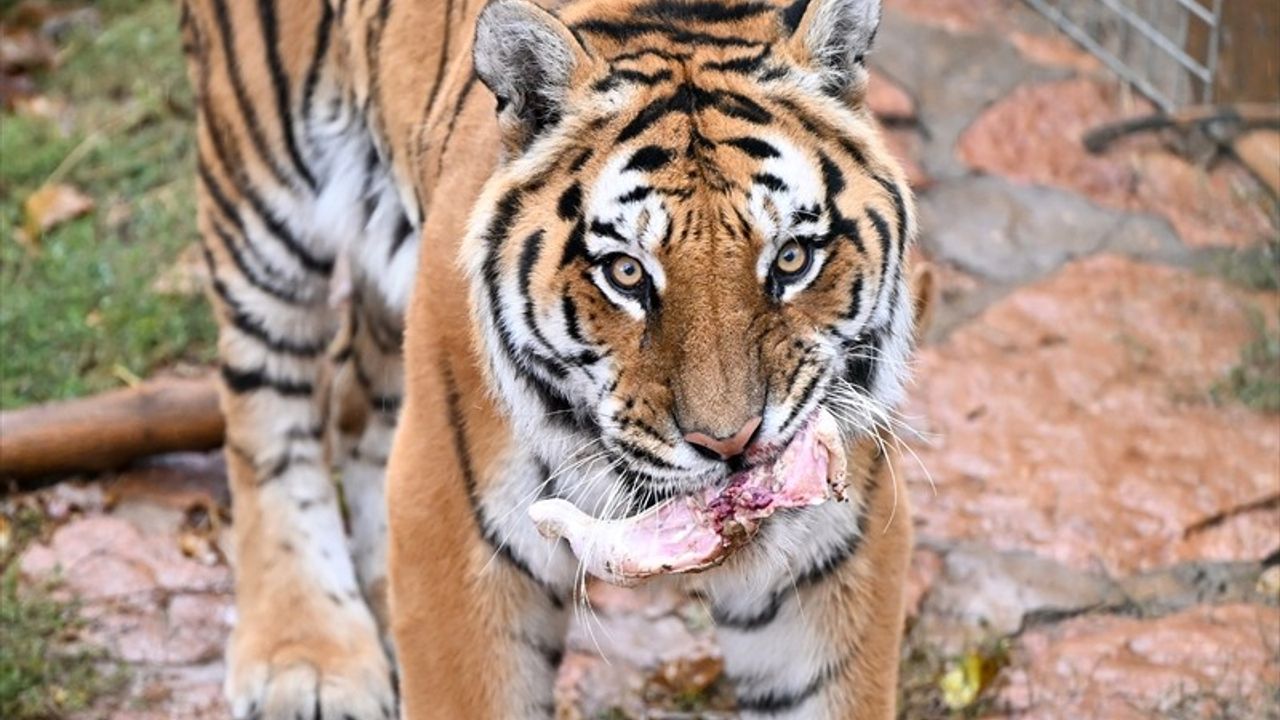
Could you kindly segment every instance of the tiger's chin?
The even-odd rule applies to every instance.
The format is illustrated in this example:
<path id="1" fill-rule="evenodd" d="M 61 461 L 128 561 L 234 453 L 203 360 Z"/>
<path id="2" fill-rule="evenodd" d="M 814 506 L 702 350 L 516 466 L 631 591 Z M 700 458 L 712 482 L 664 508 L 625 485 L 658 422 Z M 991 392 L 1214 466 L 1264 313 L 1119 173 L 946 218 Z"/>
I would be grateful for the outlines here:
<path id="1" fill-rule="evenodd" d="M 759 460 L 748 468 L 728 475 L 721 483 L 708 480 L 701 488 L 675 495 L 635 515 L 617 519 L 601 519 L 590 516 L 566 499 L 549 499 L 536 502 L 529 509 L 530 518 L 544 538 L 566 540 L 586 572 L 614 585 L 631 586 L 653 576 L 697 572 L 719 565 L 754 538 L 764 521 L 778 510 L 816 506 L 829 501 L 846 500 L 846 453 L 835 418 L 820 409 L 785 446 L 772 452 L 761 450 Z"/>

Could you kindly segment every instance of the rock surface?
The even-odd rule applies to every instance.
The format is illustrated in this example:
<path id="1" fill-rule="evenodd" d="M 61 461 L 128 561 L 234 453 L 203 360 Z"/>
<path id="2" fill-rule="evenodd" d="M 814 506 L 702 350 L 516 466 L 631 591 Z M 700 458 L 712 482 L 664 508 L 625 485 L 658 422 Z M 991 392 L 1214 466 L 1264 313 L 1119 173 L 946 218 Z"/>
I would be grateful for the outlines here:
<path id="1" fill-rule="evenodd" d="M 1023 85 L 985 111 L 959 140 L 958 154 L 972 168 L 1025 182 L 1052 185 L 1072 190 L 1109 207 L 1165 215 L 1185 242 L 1194 247 L 1251 245 L 1274 235 L 1272 203 L 1261 185 L 1242 166 L 1224 162 L 1207 171 L 1163 148 L 1156 136 L 1140 135 L 1117 143 L 1105 153 L 1091 156 L 1081 142 L 1086 132 L 1106 123 L 1154 112 L 1150 103 L 1124 96 L 1114 81 L 1076 78 L 1057 82 Z"/>
<path id="2" fill-rule="evenodd" d="M 926 537 L 981 540 L 1001 549 L 1029 549 L 1075 568 L 1102 567 L 1117 574 L 1195 559 L 1259 559 L 1275 548 L 1280 518 L 1266 512 L 1242 516 L 1229 524 L 1236 532 L 1184 538 L 1186 529 L 1206 516 L 1274 493 L 1280 473 L 1280 418 L 1213 402 L 1211 386 L 1231 368 L 1254 331 L 1248 308 L 1256 302 L 1271 313 L 1268 322 L 1275 323 L 1276 295 L 1256 299 L 1215 280 L 1110 255 L 1074 261 L 1050 278 L 1014 292 L 938 346 L 923 349 L 917 365 L 918 382 L 908 414 L 922 416 L 925 431 L 937 439 L 916 449 L 922 463 L 906 464 L 916 480 L 914 506 L 920 533 Z M 920 473 L 920 465 L 929 469 L 933 485 Z"/>

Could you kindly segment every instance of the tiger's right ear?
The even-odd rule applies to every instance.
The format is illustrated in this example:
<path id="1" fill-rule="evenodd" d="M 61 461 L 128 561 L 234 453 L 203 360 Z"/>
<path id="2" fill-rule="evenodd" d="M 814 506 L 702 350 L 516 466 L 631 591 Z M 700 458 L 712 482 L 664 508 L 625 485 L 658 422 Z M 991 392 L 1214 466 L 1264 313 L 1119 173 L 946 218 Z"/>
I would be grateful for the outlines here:
<path id="1" fill-rule="evenodd" d="M 516 147 L 522 147 L 561 119 L 573 72 L 587 62 L 586 52 L 565 25 L 553 15 L 525 0 L 499 0 L 484 7 L 477 20 L 473 56 L 476 73 L 497 98 L 500 121 L 506 141 Z"/>
<path id="2" fill-rule="evenodd" d="M 863 60 L 873 44 L 881 17 L 881 0 L 794 0 L 782 13 L 782 24 L 791 37 L 788 44 L 794 56 L 821 74 L 827 89 L 835 96 L 860 95 L 864 90 L 867 74 Z"/>

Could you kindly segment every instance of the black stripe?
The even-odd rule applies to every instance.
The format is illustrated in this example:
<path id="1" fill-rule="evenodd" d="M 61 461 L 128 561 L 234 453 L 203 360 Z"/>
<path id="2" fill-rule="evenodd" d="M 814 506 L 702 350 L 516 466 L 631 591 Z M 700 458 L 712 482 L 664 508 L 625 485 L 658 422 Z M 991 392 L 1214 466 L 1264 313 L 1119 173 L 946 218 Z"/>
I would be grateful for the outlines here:
<path id="1" fill-rule="evenodd" d="M 842 193 L 846 186 L 845 176 L 837 164 L 828 156 L 822 152 L 819 157 L 822 174 L 827 196 L 831 198 L 835 198 Z"/>
<path id="2" fill-rule="evenodd" d="M 406 215 L 402 211 L 398 217 L 396 229 L 393 232 L 392 242 L 390 244 L 388 252 L 388 260 L 394 258 L 401 248 L 406 245 L 407 241 L 416 236 L 416 232 Z"/>
<path id="3" fill-rule="evenodd" d="M 582 333 L 581 327 L 578 315 L 576 304 L 568 293 L 564 292 L 561 299 L 561 307 L 565 324 L 566 334 L 575 342 L 582 345 L 589 345 Z"/>
<path id="4" fill-rule="evenodd" d="M 657 48 L 648 47 L 620 53 L 611 57 L 611 62 L 618 63 L 630 60 L 635 60 L 646 57 L 654 57 L 665 60 L 672 61 L 684 61 L 688 60 L 692 57 L 690 53 L 673 51 Z"/>
<path id="5" fill-rule="evenodd" d="M 564 377 L 567 373 L 565 367 L 555 359 L 542 356 L 530 348 L 518 349 L 509 329 L 503 321 L 500 312 L 502 304 L 499 294 L 500 281 L 498 264 L 501 247 L 513 222 L 521 210 L 523 193 L 542 183 L 538 180 L 523 187 L 512 188 L 500 199 L 485 234 L 487 250 L 482 273 L 499 343 L 504 355 L 525 382 L 535 393 L 546 408 L 546 416 L 554 422 L 571 429 L 580 429 L 585 418 L 580 418 L 565 395 L 538 375 L 533 366 L 553 377 Z M 580 221 L 575 227 L 582 226 Z"/>
<path id="6" fill-rule="evenodd" d="M 790 412 L 784 421 L 780 426 L 780 431 L 786 429 L 796 418 L 798 414 L 807 404 L 823 375 L 823 372 L 816 372 L 810 378 L 802 390 L 799 397 L 794 403 Z"/>
<path id="7" fill-rule="evenodd" d="M 450 19 L 453 7 L 453 0 L 445 0 L 444 12 L 442 19 L 442 25 L 445 29 L 442 41 L 442 45 L 431 89 L 428 94 L 421 116 L 424 120 L 430 114 L 446 74 L 446 67 L 449 55 L 451 33 L 450 28 Z"/>
<path id="8" fill-rule="evenodd" d="M 703 70 L 747 75 L 758 71 L 764 62 L 771 54 L 772 48 L 766 45 L 757 54 L 744 56 L 723 61 L 711 61 L 703 63 L 699 68 Z"/>
<path id="9" fill-rule="evenodd" d="M 755 159 L 767 159 L 780 157 L 779 151 L 771 144 L 763 140 L 752 137 L 738 137 L 722 141 L 723 143 L 739 149 Z"/>
<path id="10" fill-rule="evenodd" d="M 261 369 L 244 370 L 236 368 L 224 363 L 221 368 L 221 375 L 228 388 L 235 394 L 244 394 L 262 389 L 269 389 L 282 396 L 289 397 L 310 397 L 314 389 L 312 383 L 304 381 L 285 380 L 270 377 Z"/>
<path id="11" fill-rule="evenodd" d="M 206 260 L 209 267 L 212 288 L 225 304 L 231 324 L 244 335 L 255 340 L 272 352 L 306 359 L 315 357 L 324 352 L 328 345 L 328 338 L 309 341 L 299 341 L 274 336 L 260 318 L 251 315 L 232 295 L 229 289 L 216 274 L 216 268 L 212 255 L 206 252 Z"/>
<path id="12" fill-rule="evenodd" d="M 773 120 L 773 116 L 768 110 L 752 99 L 744 95 L 725 90 L 705 91 L 709 97 L 710 103 L 725 115 L 760 125 L 770 124 Z"/>
<path id="13" fill-rule="evenodd" d="M 234 32 L 230 19 L 226 0 L 214 0 L 215 17 L 219 31 L 225 67 L 231 83 L 239 113 L 243 118 L 250 135 L 251 141 L 260 157 L 280 184 L 287 187 L 292 186 L 273 154 L 269 152 L 263 129 L 254 105 L 250 100 L 240 71 L 238 50 L 236 46 Z M 208 117 L 213 118 L 213 113 L 207 113 Z"/>
<path id="14" fill-rule="evenodd" d="M 573 220 L 578 217 L 581 208 L 582 192 L 580 184 L 575 182 L 566 189 L 561 195 L 557 204 L 557 212 L 559 217 L 563 220 L 568 221 Z"/>
<path id="15" fill-rule="evenodd" d="M 244 239 L 244 247 L 255 259 L 269 275 L 279 279 L 284 283 L 285 287 L 277 286 L 249 266 L 237 244 L 221 224 L 211 219 L 214 230 L 241 273 L 250 284 L 277 299 L 288 304 L 303 304 L 308 301 L 294 290 L 298 283 L 289 281 L 285 274 L 260 255 L 252 243 Z M 220 214 L 237 228 L 241 238 L 244 238 L 244 226 L 239 215 L 210 173 L 202 158 L 197 158 L 197 171 L 207 194 L 213 201 Z"/>
<path id="16" fill-rule="evenodd" d="M 623 237 L 619 232 L 614 224 L 605 222 L 598 220 L 592 220 L 590 224 L 590 231 L 592 234 L 613 239 L 622 242 L 626 242 L 627 238 Z"/>
<path id="17" fill-rule="evenodd" d="M 754 182 L 765 187 L 774 192 L 784 192 L 788 189 L 788 185 L 780 178 L 770 173 L 764 172 L 760 172 L 753 176 Z"/>
<path id="18" fill-rule="evenodd" d="M 732 36 L 726 36 L 681 28 L 654 22 L 626 21 L 615 21 L 598 19 L 584 21 L 570 26 L 574 31 L 591 33 L 604 36 L 616 41 L 624 42 L 649 34 L 661 35 L 672 42 L 682 44 L 705 45 L 719 47 L 755 47 L 763 43 Z"/>
<path id="19" fill-rule="evenodd" d="M 509 564 L 543 591 L 553 607 L 559 609 L 563 607 L 563 601 L 555 591 L 535 574 L 527 563 L 489 527 L 479 499 L 477 485 L 466 432 L 466 428 L 460 405 L 461 399 L 453 373 L 448 364 L 441 364 L 441 374 L 446 393 L 446 406 L 450 429 L 456 457 L 462 475 L 476 528 L 482 539 Z"/>
<path id="20" fill-rule="evenodd" d="M 843 378 L 855 388 L 869 395 L 871 391 L 871 387 L 875 380 L 877 366 L 875 360 L 880 350 L 883 339 L 883 332 L 879 329 L 868 331 L 862 341 L 852 346 L 849 351 L 858 353 L 859 357 L 851 357 Z"/>
<path id="21" fill-rule="evenodd" d="M 860 311 L 861 307 L 861 296 L 864 284 L 863 277 L 859 274 L 853 282 L 850 294 L 851 297 L 849 309 L 842 315 L 842 319 L 851 320 L 856 318 Z"/>
<path id="22" fill-rule="evenodd" d="M 301 113 L 304 123 L 310 123 L 313 102 L 324 60 L 327 55 L 331 40 L 331 33 L 334 14 L 330 3 L 326 2 L 322 4 L 322 14 L 317 28 L 314 34 L 316 38 L 316 45 L 306 73 L 301 108 Z"/>
<path id="23" fill-rule="evenodd" d="M 637 8 L 635 12 L 639 15 L 675 22 L 694 22 L 711 24 L 733 22 L 756 17 L 773 10 L 772 6 L 762 2 L 744 2 L 726 5 L 722 3 L 705 1 L 654 0 Z"/>
<path id="24" fill-rule="evenodd" d="M 540 228 L 526 238 L 521 249 L 518 268 L 518 279 L 521 296 L 523 300 L 523 319 L 535 339 L 559 362 L 560 356 L 556 349 L 545 337 L 538 325 L 533 300 L 530 293 L 530 285 L 533 271 L 540 255 L 544 238 L 544 233 Z"/>
<path id="25" fill-rule="evenodd" d="M 637 150 L 631 157 L 624 169 L 628 170 L 636 170 L 644 172 L 653 172 L 663 167 L 670 162 L 674 155 L 670 150 L 654 145 L 646 145 Z"/>
<path id="26" fill-rule="evenodd" d="M 640 201 L 650 196 L 654 192 L 652 187 L 641 185 L 615 199 L 618 204 L 628 204 Z M 667 231 L 668 235 L 672 229 L 668 223 Z"/>
<path id="27" fill-rule="evenodd" d="M 649 74 L 637 70 L 625 69 L 615 69 L 603 78 L 595 82 L 592 86 L 592 90 L 598 92 L 605 92 L 614 88 L 621 82 L 627 82 L 647 86 L 652 86 L 664 81 L 670 80 L 673 76 L 672 71 L 664 68 Z"/>
<path id="28" fill-rule="evenodd" d="M 594 152 L 590 147 L 582 150 L 580 154 L 572 161 L 569 170 L 572 173 L 578 173 L 592 157 Z"/>
<path id="29" fill-rule="evenodd" d="M 280 121 L 282 134 L 288 155 L 296 172 L 313 192 L 317 187 L 316 180 L 299 152 L 293 128 L 293 117 L 290 106 L 290 88 L 278 47 L 279 37 L 278 23 L 276 13 L 275 0 L 258 0 L 257 4 L 266 55 L 266 62 L 273 89 L 277 112 Z"/>
<path id="30" fill-rule="evenodd" d="M 218 118 L 209 103 L 208 91 L 201 93 L 201 110 L 206 120 L 206 127 L 210 136 L 215 158 L 225 173 L 233 179 L 235 188 L 261 221 L 268 234 L 281 243 L 289 254 L 306 270 L 327 276 L 332 272 L 334 262 L 332 258 L 321 258 L 314 255 L 301 245 L 289 229 L 267 205 L 266 201 L 259 195 L 247 174 L 237 152 L 233 158 L 218 122 Z M 238 212 L 227 213 L 228 218 L 248 237 L 243 221 Z"/>
<path id="31" fill-rule="evenodd" d="M 675 94 L 658 99 L 650 103 L 640 110 L 637 114 L 620 132 L 616 140 L 616 144 L 622 144 L 638 136 L 659 120 L 669 114 L 678 110 L 678 103 L 686 86 L 682 86 Z"/>
<path id="32" fill-rule="evenodd" d="M 614 446 L 637 459 L 647 462 L 657 468 L 669 471 L 683 471 L 689 469 L 682 466 L 671 463 L 656 455 L 647 449 L 635 443 L 624 437 L 617 437 L 606 443 Z"/>
<path id="33" fill-rule="evenodd" d="M 881 287 L 887 286 L 890 281 L 890 262 L 893 255 L 893 241 L 890 229 L 887 222 L 873 207 L 867 206 L 864 210 L 869 218 L 879 244 L 881 252 L 881 270 L 880 279 Z"/>
<path id="34" fill-rule="evenodd" d="M 762 694 L 752 694 L 748 685 L 739 686 L 736 706 L 739 712 L 749 712 L 763 714 L 775 714 L 792 711 L 816 695 L 838 673 L 838 668 L 826 667 L 804 687 L 798 690 L 789 692 L 772 690 Z"/>
<path id="35" fill-rule="evenodd" d="M 770 96 L 770 100 L 787 111 L 809 132 L 823 139 L 832 139 L 861 168 L 868 165 L 865 153 L 859 145 L 864 141 L 849 136 L 844 133 L 843 129 L 832 125 L 811 114 L 794 101 L 789 98 L 778 96 Z"/>
<path id="36" fill-rule="evenodd" d="M 782 11 L 782 20 L 785 28 L 788 34 L 793 34 L 797 29 L 803 18 L 809 4 L 810 0 L 795 0 Z"/>
<path id="37" fill-rule="evenodd" d="M 241 276 L 249 285 L 280 302 L 295 306 L 312 304 L 292 290 L 295 284 L 288 281 L 281 272 L 265 261 L 250 244 L 246 243 L 245 247 L 263 267 L 267 274 L 281 279 L 284 283 L 284 287 L 278 286 L 260 274 L 258 270 L 249 265 L 242 250 L 236 241 L 221 223 L 211 220 L 213 227 L 213 235 L 218 238 L 223 248 L 231 258 Z"/>
<path id="38" fill-rule="evenodd" d="M 762 125 L 772 122 L 772 114 L 765 108 L 747 96 L 727 90 L 707 90 L 685 82 L 673 94 L 656 99 L 640 110 L 637 114 L 620 132 L 616 140 L 619 145 L 636 137 L 667 115 L 677 113 L 689 115 L 698 113 L 708 108 L 713 108 L 727 116 Z"/>
<path id="39" fill-rule="evenodd" d="M 440 150 L 437 161 L 436 176 L 442 175 L 444 162 L 458 118 L 464 109 L 464 105 L 479 80 L 479 76 L 473 69 L 460 91 L 455 103 L 453 111 L 450 115 L 443 138 L 440 144 Z"/>

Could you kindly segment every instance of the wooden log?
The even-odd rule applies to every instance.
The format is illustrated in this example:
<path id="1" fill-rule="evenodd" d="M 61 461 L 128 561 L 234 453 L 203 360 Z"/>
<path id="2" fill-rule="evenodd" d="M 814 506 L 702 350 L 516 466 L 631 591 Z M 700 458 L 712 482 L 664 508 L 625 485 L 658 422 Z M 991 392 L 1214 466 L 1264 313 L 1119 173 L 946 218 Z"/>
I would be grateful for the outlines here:
<path id="1" fill-rule="evenodd" d="M 1280 131 L 1268 130 L 1256 130 L 1240 136 L 1233 144 L 1233 150 L 1239 158 L 1261 181 L 1265 183 L 1276 196 L 1280 198 Z"/>
<path id="2" fill-rule="evenodd" d="M 198 379 L 166 379 L 147 382 L 138 386 L 91 397 L 0 412 L 0 478 L 25 479 L 75 472 L 89 472 L 115 469 L 146 455 L 188 450 L 209 450 L 222 444 L 224 428 L 215 381 L 210 377 Z"/>

